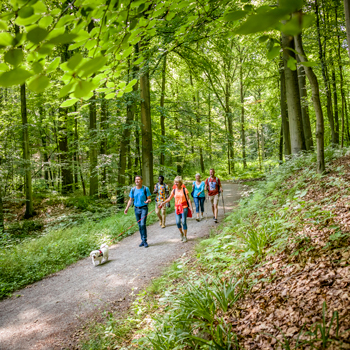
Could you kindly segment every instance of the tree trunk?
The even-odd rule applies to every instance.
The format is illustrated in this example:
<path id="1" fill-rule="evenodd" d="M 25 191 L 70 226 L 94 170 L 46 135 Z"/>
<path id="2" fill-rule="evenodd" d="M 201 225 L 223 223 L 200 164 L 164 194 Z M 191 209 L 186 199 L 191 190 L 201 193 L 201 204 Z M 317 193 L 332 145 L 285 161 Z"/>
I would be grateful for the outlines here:
<path id="1" fill-rule="evenodd" d="M 247 168 L 246 157 L 246 149 L 245 130 L 245 117 L 244 112 L 245 114 L 244 103 L 244 98 L 243 77 L 243 66 L 242 68 L 243 61 L 241 56 L 240 59 L 240 92 L 241 112 L 241 130 L 242 148 L 243 168 L 245 169 Z"/>
<path id="2" fill-rule="evenodd" d="M 127 115 L 126 120 L 124 124 L 124 127 L 120 144 L 119 162 L 118 181 L 118 192 L 117 201 L 120 206 L 124 205 L 125 180 L 125 176 L 127 161 L 127 152 L 130 141 L 130 130 L 134 116 L 133 104 L 127 103 Z"/>
<path id="3" fill-rule="evenodd" d="M 257 151 L 259 167 L 259 168 L 261 172 L 262 166 L 261 161 L 260 144 L 259 126 L 259 123 L 258 123 L 256 132 L 257 140 Z"/>
<path id="4" fill-rule="evenodd" d="M 284 152 L 285 156 L 287 156 L 291 155 L 291 147 L 290 136 L 289 123 L 287 106 L 287 102 L 285 83 L 285 73 L 284 69 L 283 58 L 280 62 L 280 101 L 281 115 L 283 132 L 284 148 Z"/>
<path id="5" fill-rule="evenodd" d="M 149 73 L 148 68 L 140 77 L 140 84 L 141 106 L 141 124 L 142 146 L 142 169 L 143 183 L 151 189 L 153 188 L 153 149 L 152 140 L 151 113 L 150 92 L 150 88 Z"/>
<path id="6" fill-rule="evenodd" d="M 60 160 L 62 179 L 62 194 L 67 194 L 73 192 L 73 178 L 71 164 L 71 160 L 68 154 L 68 133 L 67 120 L 67 116 L 68 108 L 59 108 L 60 117 L 59 138 Z"/>
<path id="7" fill-rule="evenodd" d="M 346 18 L 346 28 L 347 38 L 348 48 L 349 58 L 350 56 L 350 0 L 344 0 L 345 20 Z"/>
<path id="8" fill-rule="evenodd" d="M 1 182 L 0 184 L 0 237 L 1 237 L 4 231 L 4 217 L 3 204 L 2 195 Z"/>
<path id="9" fill-rule="evenodd" d="M 102 135 L 101 137 L 100 154 L 102 157 L 103 166 L 101 170 L 102 172 L 102 183 L 100 195 L 101 198 L 106 198 L 108 197 L 107 184 L 107 168 L 106 164 L 107 148 L 107 138 L 106 131 L 108 127 L 107 123 L 108 109 L 108 102 L 109 101 L 104 98 L 104 94 L 102 94 L 101 99 L 102 97 L 101 106 L 100 129 Z"/>
<path id="10" fill-rule="evenodd" d="M 209 153 L 210 165 L 212 161 L 212 135 L 211 118 L 211 94 L 209 89 L 208 100 L 208 123 L 209 141 Z"/>
<path id="11" fill-rule="evenodd" d="M 161 150 L 160 161 L 160 165 L 163 166 L 165 165 L 165 147 L 166 149 L 165 140 L 165 118 L 164 103 L 165 95 L 166 75 L 166 63 L 167 55 L 165 54 L 163 63 L 162 74 L 161 98 L 160 101 L 160 116 L 161 136 Z"/>
<path id="12" fill-rule="evenodd" d="M 324 56 L 321 41 L 319 18 L 318 1 L 316 0 L 315 1 L 316 26 L 317 28 L 317 35 L 319 50 L 319 57 L 321 64 L 322 75 L 326 91 L 327 103 L 327 114 L 331 131 L 332 143 L 333 145 L 336 144 L 336 135 L 335 131 L 334 122 L 332 102 L 331 93 L 329 85 L 328 77 L 327 76 Z"/>
<path id="13" fill-rule="evenodd" d="M 282 33 L 283 60 L 284 64 L 285 80 L 286 93 L 287 97 L 288 114 L 290 131 L 291 149 L 292 154 L 297 154 L 305 148 L 303 144 L 303 136 L 300 99 L 298 81 L 297 72 L 292 70 L 288 67 L 287 63 L 290 57 L 295 58 L 294 53 L 289 49 L 294 49 L 293 38 Z"/>
<path id="14" fill-rule="evenodd" d="M 90 143 L 89 147 L 90 169 L 90 190 L 89 195 L 92 197 L 98 195 L 98 172 L 97 167 L 98 163 L 97 134 L 96 111 L 96 96 L 94 92 L 90 100 L 89 109 L 89 138 Z"/>
<path id="15" fill-rule="evenodd" d="M 335 16 L 337 33 L 338 49 L 338 63 L 340 79 L 340 83 L 341 99 L 342 103 L 341 116 L 341 145 L 342 149 L 344 147 L 345 129 L 345 103 L 346 105 L 345 98 L 344 85 L 343 72 L 343 68 L 341 60 L 341 47 L 340 36 L 338 28 L 338 6 L 335 6 Z"/>
<path id="16" fill-rule="evenodd" d="M 307 97 L 306 82 L 304 67 L 302 65 L 298 65 L 298 76 L 299 90 L 301 102 L 301 108 L 302 122 L 305 140 L 305 146 L 307 151 L 309 151 L 313 149 L 313 143 L 311 126 L 309 114 Z"/>
<path id="17" fill-rule="evenodd" d="M 338 99 L 337 88 L 335 71 L 333 66 L 332 75 L 333 93 L 334 109 L 334 113 L 335 141 L 336 144 L 339 144 L 339 118 Z"/>
<path id="18" fill-rule="evenodd" d="M 307 75 L 311 87 L 312 93 L 312 100 L 313 100 L 316 117 L 316 129 L 317 151 L 317 172 L 322 174 L 325 170 L 324 151 L 324 122 L 322 108 L 320 100 L 319 91 L 319 87 L 317 78 L 311 67 L 304 66 L 306 75 Z M 301 35 L 297 35 L 295 38 L 296 49 L 302 62 L 307 62 L 307 58 L 304 52 L 303 46 L 302 44 Z M 297 15 L 301 15 L 300 11 Z"/>
<path id="19" fill-rule="evenodd" d="M 23 158 L 25 174 L 25 187 L 26 203 L 25 218 L 31 218 L 34 214 L 32 192 L 32 180 L 30 159 L 29 144 L 28 119 L 27 121 L 26 95 L 26 91 L 25 84 L 20 86 L 21 103 L 21 107 L 22 129 L 22 138 L 23 136 L 22 142 Z"/>
<path id="20" fill-rule="evenodd" d="M 45 133 L 43 132 L 43 128 L 42 123 L 44 116 L 44 110 L 42 106 L 42 105 L 39 106 L 40 122 L 39 130 L 41 141 L 42 141 L 43 157 L 44 164 L 43 165 L 44 173 L 44 177 L 46 185 L 47 187 L 49 183 L 49 170 L 48 160 L 47 143 L 47 139 Z"/>
<path id="21" fill-rule="evenodd" d="M 279 158 L 280 162 L 283 162 L 283 124 L 281 123 L 280 135 L 279 150 Z M 261 171 L 261 166 L 260 169 Z"/>

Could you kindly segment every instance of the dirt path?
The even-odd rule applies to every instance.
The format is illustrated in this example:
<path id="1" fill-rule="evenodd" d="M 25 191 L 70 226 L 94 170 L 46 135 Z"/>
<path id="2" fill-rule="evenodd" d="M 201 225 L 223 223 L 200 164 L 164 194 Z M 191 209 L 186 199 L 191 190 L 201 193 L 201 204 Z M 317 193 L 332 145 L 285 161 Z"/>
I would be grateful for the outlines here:
<path id="1" fill-rule="evenodd" d="M 82 260 L 64 270 L 15 293 L 22 297 L 14 297 L 0 302 L 0 350 L 62 349 L 62 343 L 82 322 L 87 321 L 90 315 L 97 315 L 106 307 L 111 304 L 116 304 L 121 310 L 127 307 L 132 289 L 138 290 L 147 285 L 151 279 L 159 276 L 162 272 L 163 268 L 184 254 L 191 251 L 197 239 L 208 236 L 211 227 L 216 225 L 212 219 L 212 215 L 208 215 L 208 221 L 204 220 L 198 223 L 193 219 L 188 219 L 188 243 L 181 243 L 175 220 L 174 213 L 167 216 L 166 229 L 161 229 L 158 223 L 148 226 L 148 237 L 149 249 L 139 248 L 140 238 L 139 232 L 126 238 L 116 245 L 111 247 L 109 255 L 110 261 L 94 268 L 90 258 Z M 231 210 L 240 196 L 241 186 L 236 184 L 223 184 L 226 213 Z M 220 198 L 219 215 L 219 222 L 223 215 L 222 202 Z"/>

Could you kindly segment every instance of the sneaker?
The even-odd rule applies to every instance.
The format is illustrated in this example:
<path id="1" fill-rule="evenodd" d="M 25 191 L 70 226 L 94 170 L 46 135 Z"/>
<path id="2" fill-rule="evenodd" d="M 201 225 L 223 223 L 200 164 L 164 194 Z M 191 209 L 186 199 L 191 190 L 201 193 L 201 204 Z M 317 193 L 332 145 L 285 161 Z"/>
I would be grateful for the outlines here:
<path id="1" fill-rule="evenodd" d="M 181 241 L 183 241 L 184 237 L 183 233 L 181 233 Z"/>
<path id="2" fill-rule="evenodd" d="M 216 219 L 214 215 L 213 217 L 214 221 Z"/>
<path id="3" fill-rule="evenodd" d="M 218 223 L 218 221 L 215 217 L 214 222 L 217 223 Z"/>
<path id="4" fill-rule="evenodd" d="M 162 223 L 161 228 L 165 228 L 165 224 L 163 224 Z"/>
<path id="5" fill-rule="evenodd" d="M 146 248 L 150 247 L 149 246 L 147 242 L 144 242 L 144 247 Z"/>
<path id="6" fill-rule="evenodd" d="M 196 221 L 199 222 L 201 220 L 198 218 L 196 218 Z"/>
<path id="7" fill-rule="evenodd" d="M 139 243 L 139 247 L 143 247 L 145 243 L 142 241 L 140 245 Z"/>
<path id="8" fill-rule="evenodd" d="M 184 236 L 182 241 L 183 243 L 187 242 L 187 238 L 188 237 Z"/>
<path id="9" fill-rule="evenodd" d="M 159 220 L 159 225 L 162 226 L 162 220 Z"/>

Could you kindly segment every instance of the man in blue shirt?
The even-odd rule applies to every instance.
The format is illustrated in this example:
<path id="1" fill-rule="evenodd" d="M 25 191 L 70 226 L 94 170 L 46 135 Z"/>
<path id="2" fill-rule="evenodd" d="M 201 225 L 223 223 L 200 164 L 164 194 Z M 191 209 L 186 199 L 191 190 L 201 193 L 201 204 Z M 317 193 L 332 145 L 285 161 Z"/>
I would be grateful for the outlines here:
<path id="1" fill-rule="evenodd" d="M 137 220 L 141 237 L 141 244 L 138 246 L 148 248 L 147 239 L 147 234 L 146 223 L 148 211 L 148 205 L 151 201 L 151 195 L 150 191 L 148 187 L 142 185 L 143 180 L 141 176 L 137 175 L 135 177 L 135 182 L 136 186 L 131 189 L 129 196 L 130 198 L 125 209 L 124 213 L 127 214 L 128 210 L 134 200 L 135 214 L 136 220 Z"/>

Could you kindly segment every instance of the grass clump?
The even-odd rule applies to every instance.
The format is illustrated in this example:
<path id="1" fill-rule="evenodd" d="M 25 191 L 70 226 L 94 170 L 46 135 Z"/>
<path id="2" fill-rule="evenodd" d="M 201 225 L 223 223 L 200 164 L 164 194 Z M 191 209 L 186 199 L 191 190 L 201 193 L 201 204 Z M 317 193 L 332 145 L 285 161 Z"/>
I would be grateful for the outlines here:
<path id="1" fill-rule="evenodd" d="M 92 250 L 98 248 L 103 243 L 108 243 L 113 239 L 117 237 L 116 241 L 120 240 L 124 237 L 133 233 L 139 229 L 137 225 L 126 231 L 121 237 L 117 236 L 135 222 L 134 210 L 130 210 L 126 217 L 123 212 L 101 220 L 97 222 L 87 218 L 82 224 L 71 226 L 67 228 L 57 229 L 53 229 L 44 236 L 9 247 L 0 251 L 0 299 L 10 295 L 14 291 L 25 286 L 41 279 L 50 274 L 61 270 L 67 266 L 83 258 L 87 257 Z M 156 216 L 153 212 L 148 219 L 148 225 L 156 220 Z"/>

